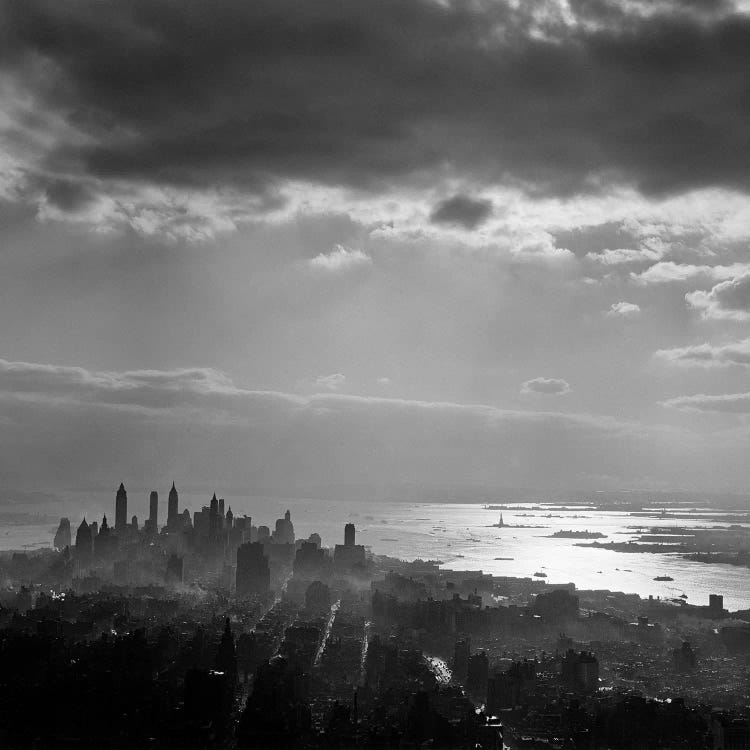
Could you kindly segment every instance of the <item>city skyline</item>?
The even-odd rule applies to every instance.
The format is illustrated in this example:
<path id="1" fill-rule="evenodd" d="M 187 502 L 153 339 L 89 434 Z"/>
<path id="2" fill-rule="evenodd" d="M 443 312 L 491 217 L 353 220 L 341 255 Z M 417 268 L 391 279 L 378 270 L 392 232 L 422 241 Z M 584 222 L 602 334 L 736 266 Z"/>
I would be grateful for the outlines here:
<path id="1" fill-rule="evenodd" d="M 750 20 L 748 3 L 600 0 L 441 2 L 434 0 L 302 4 L 290 1 L 194 3 L 186 13 L 167 1 L 60 4 L 0 1 L 0 473 L 5 481 L 0 503 L 35 502 L 56 493 L 105 490 L 115 475 L 165 489 L 178 476 L 184 486 L 302 497 L 336 495 L 378 499 L 413 495 L 483 499 L 514 488 L 561 492 L 631 489 L 748 492 L 750 319 L 750 166 L 745 159 Z"/>

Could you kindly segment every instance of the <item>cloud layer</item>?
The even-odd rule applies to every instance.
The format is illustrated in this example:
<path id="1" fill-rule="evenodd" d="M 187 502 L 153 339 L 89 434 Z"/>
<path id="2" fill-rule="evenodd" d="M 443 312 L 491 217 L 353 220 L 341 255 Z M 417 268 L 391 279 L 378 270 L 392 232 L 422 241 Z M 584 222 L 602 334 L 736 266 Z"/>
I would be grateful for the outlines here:
<path id="1" fill-rule="evenodd" d="M 716 395 L 700 394 L 678 397 L 665 401 L 662 405 L 675 409 L 691 411 L 700 411 L 721 413 L 740 414 L 750 413 L 750 393 L 737 393 L 733 394 L 722 394 Z"/>
<path id="2" fill-rule="evenodd" d="M 651 194 L 718 185 L 746 190 L 750 185 L 750 162 L 743 157 L 750 116 L 744 103 L 750 52 L 750 20 L 727 3 L 628 3 L 616 1 L 534 3 L 403 0 L 300 3 L 287 0 L 192 2 L 189 8 L 164 0 L 105 3 L 89 0 L 71 5 L 46 0 L 0 3 L 0 67 L 5 85 L 6 124 L 3 140 L 21 169 L 30 169 L 50 203 L 62 212 L 80 210 L 103 184 L 144 181 L 159 185 L 238 187 L 257 194 L 272 194 L 281 180 L 297 180 L 371 188 L 440 173 L 521 184 L 562 195 L 577 191 L 596 191 L 607 181 L 626 181 Z"/>
<path id="3" fill-rule="evenodd" d="M 665 362 L 676 365 L 705 367 L 709 368 L 735 365 L 743 367 L 750 367 L 750 338 L 738 341 L 715 345 L 707 343 L 698 344 L 685 347 L 679 347 L 655 351 L 655 357 Z"/>
<path id="4" fill-rule="evenodd" d="M 166 481 L 177 474 L 186 483 L 243 486 L 247 492 L 310 493 L 336 485 L 356 487 L 358 493 L 390 494 L 411 486 L 444 493 L 446 487 L 472 488 L 476 491 L 515 486 L 600 486 L 606 474 L 616 486 L 632 475 L 631 461 L 644 476 L 674 471 L 681 454 L 671 447 L 679 434 L 585 415 L 514 411 L 488 406 L 349 396 L 332 393 L 305 396 L 239 389 L 220 371 L 198 368 L 169 371 L 93 372 L 78 368 L 0 361 L 0 407 L 6 424 L 0 439 L 0 469 L 9 488 L 33 475 L 36 488 L 111 484 L 115 478 L 133 474 L 143 481 Z"/>

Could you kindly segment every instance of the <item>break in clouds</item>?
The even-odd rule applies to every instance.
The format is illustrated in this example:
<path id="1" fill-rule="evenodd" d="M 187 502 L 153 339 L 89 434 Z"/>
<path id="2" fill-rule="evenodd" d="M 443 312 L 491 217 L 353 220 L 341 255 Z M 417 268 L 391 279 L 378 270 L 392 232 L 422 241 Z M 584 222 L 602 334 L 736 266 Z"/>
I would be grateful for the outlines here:
<path id="1" fill-rule="evenodd" d="M 27 446 L 44 445 L 43 483 L 51 487 L 102 482 L 125 461 L 132 474 L 156 479 L 179 471 L 270 492 L 336 484 L 377 489 L 386 475 L 394 485 L 743 488 L 748 478 L 737 453 L 747 448 L 747 327 L 750 317 L 750 163 L 747 156 L 750 17 L 745 3 L 620 0 L 316 2 L 58 2 L 0 0 L 0 355 L 3 359 L 0 422 L 20 439 L 5 451 L 9 486 L 28 487 L 34 472 Z"/>

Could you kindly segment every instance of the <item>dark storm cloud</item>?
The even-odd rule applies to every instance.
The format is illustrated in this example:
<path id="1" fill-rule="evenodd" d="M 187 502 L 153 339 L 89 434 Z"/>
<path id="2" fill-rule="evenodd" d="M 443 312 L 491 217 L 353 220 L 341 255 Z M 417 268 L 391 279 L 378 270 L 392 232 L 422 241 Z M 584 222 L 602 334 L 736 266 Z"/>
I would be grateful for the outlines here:
<path id="1" fill-rule="evenodd" d="M 492 212 L 492 205 L 490 201 L 484 200 L 475 200 L 467 196 L 458 194 L 437 204 L 431 215 L 431 221 L 435 223 L 461 226 L 467 229 L 474 229 L 486 220 Z"/>
<path id="2" fill-rule="evenodd" d="M 75 212 L 87 206 L 94 199 L 89 190 L 82 185 L 78 183 L 67 180 L 52 180 L 47 185 L 44 191 L 45 196 L 48 201 L 57 208 L 65 212 Z"/>
<path id="3" fill-rule="evenodd" d="M 709 185 L 750 188 L 750 84 L 750 18 L 732 12 L 727 3 L 703 2 L 618 3 L 613 0 L 576 0 L 569 19 L 553 4 L 523 3 L 414 0 L 290 2 L 286 0 L 181 3 L 170 0 L 97 1 L 0 0 L 0 65 L 36 107 L 5 134 L 7 143 L 19 143 L 25 128 L 45 128 L 59 116 L 67 123 L 44 155 L 43 170 L 176 184 L 237 185 L 259 192 L 288 177 L 378 189 L 399 179 L 456 174 L 491 181 L 503 180 L 561 194 L 598 189 L 609 180 L 626 180 L 649 192 L 669 192 Z"/>

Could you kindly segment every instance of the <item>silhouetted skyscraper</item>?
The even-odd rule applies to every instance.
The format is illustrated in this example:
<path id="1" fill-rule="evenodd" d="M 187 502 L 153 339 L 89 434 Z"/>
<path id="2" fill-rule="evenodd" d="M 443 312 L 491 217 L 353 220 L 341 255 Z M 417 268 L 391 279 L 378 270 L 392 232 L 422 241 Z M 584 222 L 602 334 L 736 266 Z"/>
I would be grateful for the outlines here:
<path id="1" fill-rule="evenodd" d="M 170 529 L 174 529 L 178 523 L 178 494 L 174 482 L 173 483 L 168 496 L 168 504 L 167 527 Z"/>
<path id="2" fill-rule="evenodd" d="M 461 640 L 456 641 L 454 648 L 453 674 L 456 679 L 463 682 L 467 679 L 469 660 L 471 654 L 469 637 Z"/>
<path id="3" fill-rule="evenodd" d="M 489 671 L 489 664 L 487 656 L 485 652 L 480 652 L 469 656 L 467 672 L 467 687 L 472 690 L 482 694 L 486 693 Z"/>
<path id="4" fill-rule="evenodd" d="M 225 618 L 225 627 L 216 656 L 216 669 L 222 671 L 228 676 L 230 685 L 233 689 L 237 679 L 237 662 L 235 645 L 229 618 Z"/>
<path id="5" fill-rule="evenodd" d="M 236 584 L 236 592 L 238 597 L 253 595 L 265 596 L 270 588 L 270 569 L 268 559 L 264 553 L 263 545 L 258 542 L 244 543 L 238 548 L 237 555 Z"/>
<path id="6" fill-rule="evenodd" d="M 355 545 L 355 528 L 353 524 L 345 524 L 344 542 L 346 542 L 342 545 L 335 545 L 334 552 L 334 563 L 339 572 L 351 572 L 356 568 L 360 568 L 366 564 L 366 557 L 364 545 Z"/>
<path id="7" fill-rule="evenodd" d="M 94 549 L 94 553 L 97 558 L 101 560 L 110 558 L 115 552 L 117 545 L 117 539 L 112 534 L 105 514 L 101 524 L 97 533 L 94 535 L 93 523 L 90 528 Z"/>
<path id="8" fill-rule="evenodd" d="M 283 519 L 277 519 L 274 532 L 272 533 L 273 541 L 279 544 L 294 544 L 295 540 L 294 527 L 291 521 L 291 515 L 289 510 L 287 510 Z"/>
<path id="9" fill-rule="evenodd" d="M 566 654 L 562 661 L 562 678 L 572 686 L 587 691 L 593 690 L 598 687 L 599 673 L 599 666 L 597 658 L 593 653 L 584 651 L 577 653 L 572 649 L 568 649 Z"/>
<path id="10" fill-rule="evenodd" d="M 84 518 L 78 528 L 76 534 L 76 556 L 81 564 L 88 564 L 91 560 L 93 549 L 93 542 L 89 525 Z"/>
<path id="11" fill-rule="evenodd" d="M 150 492 L 149 507 L 149 521 L 153 531 L 157 531 L 158 507 L 158 492 L 154 490 Z"/>
<path id="12" fill-rule="evenodd" d="M 124 531 L 127 526 L 127 493 L 123 483 L 121 483 L 116 495 L 115 524 L 115 529 L 118 531 Z"/>
<path id="13" fill-rule="evenodd" d="M 711 594 L 709 596 L 709 605 L 710 613 L 714 616 L 720 616 L 724 613 L 724 608 L 723 595 Z"/>
<path id="14" fill-rule="evenodd" d="M 54 547 L 59 550 L 63 550 L 65 547 L 69 547 L 71 544 L 71 530 L 69 518 L 64 517 L 60 519 L 60 523 L 54 538 Z"/>
<path id="15" fill-rule="evenodd" d="M 219 501 L 218 501 L 215 493 L 214 493 L 210 503 L 209 512 L 209 536 L 213 537 L 217 535 L 221 528 L 221 524 L 219 510 Z"/>
<path id="16" fill-rule="evenodd" d="M 356 534 L 355 527 L 353 523 L 347 523 L 345 526 L 345 535 L 344 546 L 350 547 L 355 545 L 355 538 Z"/>
<path id="17" fill-rule="evenodd" d="M 166 570 L 165 579 L 168 584 L 182 584 L 184 567 L 183 558 L 173 554 L 169 557 Z"/>

